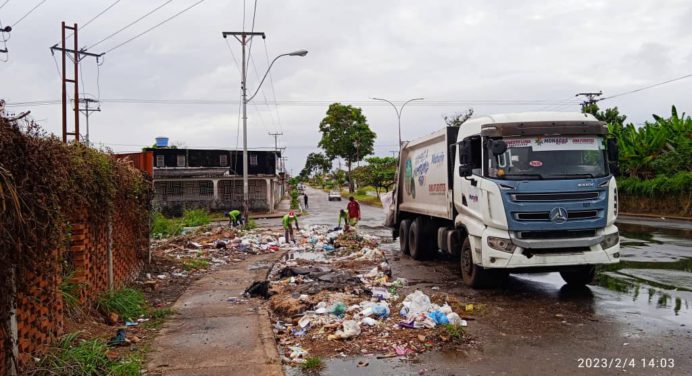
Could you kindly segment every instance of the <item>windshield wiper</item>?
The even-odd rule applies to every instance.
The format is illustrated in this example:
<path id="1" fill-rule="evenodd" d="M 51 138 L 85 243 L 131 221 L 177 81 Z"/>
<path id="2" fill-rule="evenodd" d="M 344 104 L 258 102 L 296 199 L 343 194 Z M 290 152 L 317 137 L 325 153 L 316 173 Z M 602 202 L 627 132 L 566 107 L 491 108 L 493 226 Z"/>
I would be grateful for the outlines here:
<path id="1" fill-rule="evenodd" d="M 564 174 L 550 175 L 550 177 L 559 177 L 578 178 L 592 178 L 596 177 L 592 174 L 590 173 L 586 173 L 582 174 Z"/>
<path id="2" fill-rule="evenodd" d="M 505 174 L 504 177 L 516 177 L 520 178 L 529 177 L 534 177 L 538 179 L 538 180 L 542 180 L 543 178 L 544 177 L 540 174 L 536 173 L 524 173 L 520 174 Z"/>

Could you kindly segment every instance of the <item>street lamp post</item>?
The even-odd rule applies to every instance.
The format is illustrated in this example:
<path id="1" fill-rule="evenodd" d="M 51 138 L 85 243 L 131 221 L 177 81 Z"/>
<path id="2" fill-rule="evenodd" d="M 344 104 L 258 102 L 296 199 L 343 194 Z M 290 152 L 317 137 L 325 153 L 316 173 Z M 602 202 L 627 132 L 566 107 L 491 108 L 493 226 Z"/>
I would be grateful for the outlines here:
<path id="1" fill-rule="evenodd" d="M 401 115 L 404 107 L 409 103 L 413 101 L 423 100 L 425 98 L 414 98 L 407 101 L 402 104 L 401 107 L 397 108 L 395 104 L 390 101 L 386 99 L 380 98 L 372 98 L 373 100 L 377 100 L 386 102 L 388 103 L 394 108 L 397 115 L 398 121 L 398 128 L 399 144 L 399 148 L 401 148 Z"/>
<path id="2" fill-rule="evenodd" d="M 256 89 L 255 93 L 249 98 L 247 96 L 247 61 L 245 50 L 246 45 L 253 36 L 260 36 L 264 38 L 264 33 L 254 32 L 222 32 L 222 36 L 225 38 L 230 35 L 234 36 L 242 45 L 241 78 L 242 100 L 243 136 L 243 207 L 245 208 L 249 203 L 248 165 L 247 130 L 247 105 L 258 93 L 260 88 L 267 76 L 276 60 L 284 56 L 298 56 L 303 57 L 307 55 L 308 50 L 300 50 L 279 55 L 272 61 Z"/>

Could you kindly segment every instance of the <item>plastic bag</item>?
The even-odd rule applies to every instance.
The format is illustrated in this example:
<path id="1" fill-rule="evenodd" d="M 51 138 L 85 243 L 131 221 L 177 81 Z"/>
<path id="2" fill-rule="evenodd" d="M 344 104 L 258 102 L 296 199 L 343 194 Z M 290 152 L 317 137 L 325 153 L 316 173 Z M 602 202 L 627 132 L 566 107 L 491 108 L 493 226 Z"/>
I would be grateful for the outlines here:
<path id="1" fill-rule="evenodd" d="M 468 325 L 467 324 L 466 320 L 461 319 L 461 317 L 456 313 L 452 312 L 452 313 L 447 314 L 447 318 L 450 324 L 464 327 Z"/>
<path id="2" fill-rule="evenodd" d="M 363 324 L 369 326 L 374 326 L 378 323 L 377 322 L 375 319 L 368 317 L 366 317 L 361 320 L 362 325 Z"/>
<path id="3" fill-rule="evenodd" d="M 345 320 L 343 323 L 343 331 L 339 330 L 335 333 L 338 338 L 346 339 L 354 337 L 360 335 L 361 331 L 360 327 L 358 322 L 353 320 Z"/>
<path id="4" fill-rule="evenodd" d="M 451 307 L 446 303 L 441 307 L 440 306 L 440 311 L 446 315 L 447 315 L 453 312 Z"/>
<path id="5" fill-rule="evenodd" d="M 422 313 L 426 313 L 432 310 L 431 303 L 429 297 L 419 290 L 414 291 L 416 292 L 410 294 L 405 298 L 405 302 L 409 302 L 408 309 L 409 307 L 408 317 L 416 316 Z"/>
<path id="6" fill-rule="evenodd" d="M 448 324 L 450 323 L 447 317 L 444 313 L 439 310 L 437 310 L 432 312 L 427 315 L 430 318 L 434 321 L 436 325 L 441 325 Z"/>
<path id="7" fill-rule="evenodd" d="M 376 315 L 381 318 L 385 318 L 389 316 L 390 312 L 390 310 L 387 304 L 385 303 L 377 303 L 379 304 L 375 304 L 372 308 L 372 312 Z"/>
<path id="8" fill-rule="evenodd" d="M 330 312 L 332 314 L 340 318 L 343 317 L 347 309 L 346 305 L 345 304 L 341 302 L 337 302 L 331 307 Z"/>

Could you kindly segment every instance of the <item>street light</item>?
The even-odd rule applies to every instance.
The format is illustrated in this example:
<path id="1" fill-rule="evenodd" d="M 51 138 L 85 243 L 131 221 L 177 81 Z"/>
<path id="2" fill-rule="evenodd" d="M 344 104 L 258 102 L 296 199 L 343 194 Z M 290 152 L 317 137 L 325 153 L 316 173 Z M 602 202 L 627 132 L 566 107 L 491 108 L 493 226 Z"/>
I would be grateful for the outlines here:
<path id="1" fill-rule="evenodd" d="M 279 55 L 272 61 L 259 84 L 254 94 L 249 98 L 247 98 L 247 89 L 246 85 L 247 81 L 247 70 L 244 49 L 243 50 L 243 56 L 242 79 L 241 86 L 242 90 L 243 118 L 243 201 L 244 205 L 249 205 L 248 165 L 247 131 L 247 105 L 258 93 L 262 85 L 274 63 L 280 58 L 284 56 L 298 56 L 303 57 L 307 55 L 308 51 L 306 50 L 300 50 Z"/>
<path id="2" fill-rule="evenodd" d="M 425 100 L 423 99 L 425 98 L 414 98 L 407 101 L 402 104 L 400 108 L 397 108 L 395 104 L 390 101 L 386 99 L 380 98 L 372 98 L 370 99 L 382 101 L 389 103 L 395 110 L 397 115 L 398 121 L 399 146 L 400 149 L 401 147 L 401 115 L 404 107 L 409 103 L 413 101 Z"/>

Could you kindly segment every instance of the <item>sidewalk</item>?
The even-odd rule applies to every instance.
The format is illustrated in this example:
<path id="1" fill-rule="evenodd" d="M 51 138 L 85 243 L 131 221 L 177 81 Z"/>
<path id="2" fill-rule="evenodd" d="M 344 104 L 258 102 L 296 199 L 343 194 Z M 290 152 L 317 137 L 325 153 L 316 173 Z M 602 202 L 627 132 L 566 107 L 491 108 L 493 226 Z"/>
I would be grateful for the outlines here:
<path id="1" fill-rule="evenodd" d="M 290 198 L 284 198 L 279 203 L 273 213 L 249 213 L 249 217 L 253 219 L 272 218 L 279 218 L 286 214 L 290 209 Z"/>
<path id="2" fill-rule="evenodd" d="M 276 347 L 268 314 L 257 301 L 249 301 L 239 304 L 228 302 L 227 297 L 240 297 L 244 290 L 255 280 L 264 280 L 269 268 L 282 254 L 278 252 L 254 257 L 213 272 L 192 284 L 172 307 L 176 313 L 165 325 L 152 345 L 152 350 L 148 357 L 147 367 L 150 375 L 183 376 L 259 375 L 274 376 L 283 375 L 281 363 Z M 254 264 L 266 266 L 255 270 L 248 270 Z"/>

